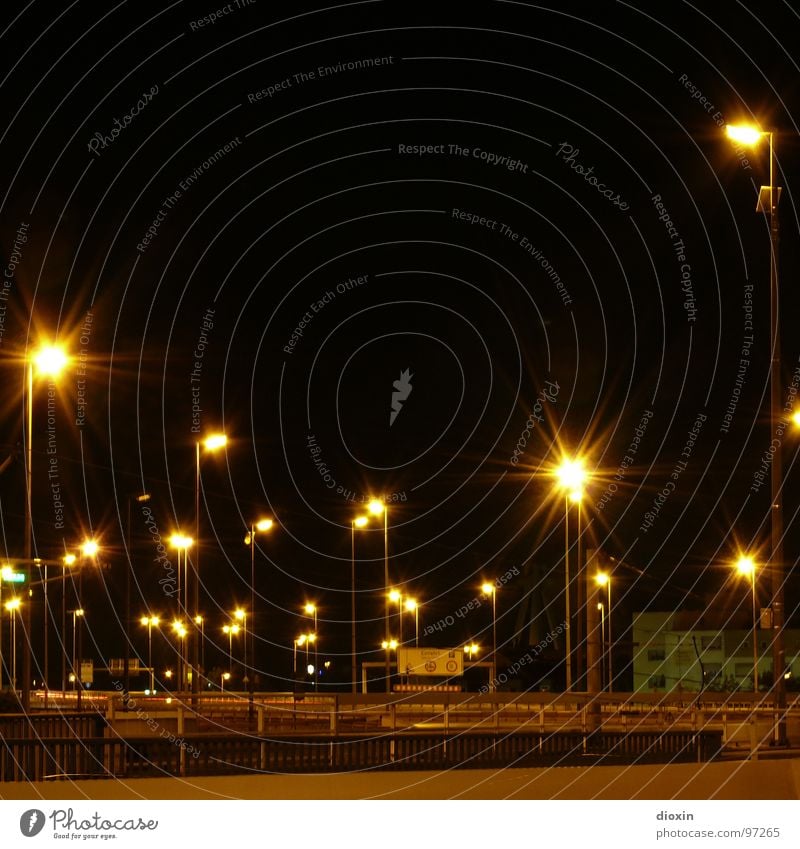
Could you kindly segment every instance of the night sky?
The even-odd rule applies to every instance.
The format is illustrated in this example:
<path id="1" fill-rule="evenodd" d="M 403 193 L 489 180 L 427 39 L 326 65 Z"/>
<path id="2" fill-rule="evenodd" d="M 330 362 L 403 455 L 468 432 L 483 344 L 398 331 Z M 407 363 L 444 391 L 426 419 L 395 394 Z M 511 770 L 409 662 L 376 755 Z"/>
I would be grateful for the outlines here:
<path id="1" fill-rule="evenodd" d="M 223 453 L 203 455 L 200 567 L 209 666 L 226 663 L 222 627 L 235 604 L 249 605 L 251 557 L 243 541 L 251 520 L 272 515 L 278 524 L 256 546 L 257 654 L 262 686 L 288 689 L 293 638 L 310 627 L 300 610 L 306 599 L 319 604 L 321 653 L 333 663 L 326 683 L 349 682 L 351 521 L 371 494 L 388 499 L 391 582 L 423 602 L 421 628 L 452 616 L 454 624 L 424 637 L 433 646 L 491 642 L 491 611 L 485 602 L 458 618 L 483 580 L 519 570 L 498 592 L 498 639 L 509 664 L 562 619 L 564 506 L 551 472 L 563 454 L 581 453 L 592 476 L 583 508 L 583 549 L 599 547 L 621 562 L 614 577 L 619 630 L 635 611 L 721 607 L 746 621 L 750 598 L 728 565 L 739 547 L 764 552 L 769 532 L 769 483 L 756 478 L 769 445 L 769 220 L 754 210 L 759 187 L 769 181 L 767 146 L 736 150 L 723 127 L 747 118 L 776 131 L 781 237 L 783 400 L 788 399 L 800 353 L 797 333 L 798 217 L 792 190 L 800 159 L 797 118 L 800 24 L 790 5 L 612 3 L 535 5 L 523 2 L 286 4 L 242 0 L 220 7 L 204 3 L 10 4 L 0 37 L 4 59 L 0 234 L 3 262 L 0 362 L 4 391 L 0 450 L 15 459 L 0 476 L 1 554 L 13 560 L 23 548 L 22 384 L 24 352 L 56 337 L 74 358 L 49 398 L 46 378 L 35 383 L 33 528 L 37 555 L 56 558 L 88 533 L 100 539 L 107 568 L 85 571 L 86 653 L 99 664 L 123 653 L 127 513 L 130 496 L 147 491 L 152 521 L 134 503 L 131 526 L 133 650 L 145 656 L 142 612 L 173 616 L 153 533 L 194 532 L 195 441 L 222 428 L 231 440 Z M 359 646 L 363 660 L 382 660 L 383 533 L 374 523 L 356 536 Z M 787 569 L 798 551 L 798 438 L 788 429 L 783 442 Z M 787 618 L 797 625 L 797 586 L 788 579 Z M 160 668 L 175 660 L 172 640 L 155 647 Z M 33 642 L 41 640 L 41 597 L 37 594 Z M 393 409 L 394 382 L 412 387 Z"/>

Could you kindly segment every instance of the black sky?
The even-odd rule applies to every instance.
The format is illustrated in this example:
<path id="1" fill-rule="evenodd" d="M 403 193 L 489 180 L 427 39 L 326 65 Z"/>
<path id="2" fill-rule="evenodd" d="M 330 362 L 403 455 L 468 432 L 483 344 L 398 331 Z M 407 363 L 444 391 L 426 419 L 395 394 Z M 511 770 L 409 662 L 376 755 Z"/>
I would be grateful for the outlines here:
<path id="1" fill-rule="evenodd" d="M 721 126 L 749 116 L 776 130 L 781 204 L 782 351 L 786 392 L 800 358 L 795 325 L 798 222 L 792 188 L 797 175 L 798 14 L 788 5 L 611 3 L 538 5 L 524 2 L 275 4 L 257 0 L 198 25 L 221 8 L 199 3 L 52 6 L 34 2 L 13 9 L 0 35 L 4 58 L 0 235 L 5 265 L 19 247 L 0 343 L 5 394 L 0 440 L 7 454 L 21 441 L 21 355 L 55 332 L 77 359 L 58 387 L 55 440 L 66 526 L 58 529 L 47 470 L 47 388 L 36 388 L 34 525 L 37 554 L 50 556 L 90 531 L 102 538 L 111 568 L 87 583 L 87 622 L 106 657 L 121 654 L 120 594 L 127 498 L 145 489 L 161 532 L 193 526 L 194 444 L 192 401 L 199 398 L 201 432 L 223 427 L 232 439 L 225 456 L 204 458 L 201 571 L 215 637 L 228 610 L 249 595 L 248 522 L 265 512 L 280 526 L 258 551 L 261 660 L 266 675 L 288 674 L 292 638 L 308 625 L 296 612 L 306 597 L 318 600 L 329 651 L 345 655 L 349 647 L 350 521 L 367 493 L 390 495 L 391 578 L 426 600 L 423 622 L 445 617 L 473 598 L 480 579 L 534 564 L 557 587 L 563 565 L 563 508 L 547 473 L 562 451 L 583 451 L 596 478 L 586 499 L 587 540 L 637 568 L 619 574 L 619 612 L 729 604 L 726 563 L 741 545 L 759 547 L 767 541 L 768 487 L 750 491 L 771 438 L 765 417 L 769 356 L 768 227 L 754 209 L 758 187 L 768 181 L 766 149 L 738 156 Z M 382 537 L 374 531 L 359 538 L 359 611 L 365 652 L 381 635 Z M 170 613 L 146 523 L 134 513 L 135 610 Z M 4 553 L 13 558 L 22 546 L 23 468 L 18 461 L 0 477 Z M 786 438 L 786 561 L 797 551 L 796 438 Z M 511 582 L 500 596 L 501 637 L 509 656 L 528 636 L 517 632 L 521 587 Z M 668 482 L 697 418 L 704 417 L 688 461 L 653 525 L 642 531 L 645 515 Z M 559 385 L 515 464 L 510 460 L 546 380 Z M 485 607 L 435 639 L 444 644 L 489 632 Z M 744 380 L 737 388 L 747 285 L 752 284 L 753 342 Z M 598 508 L 646 411 L 648 426 L 617 492 Z M 413 389 L 390 427 L 392 384 L 408 368 Z M 86 366 L 85 422 L 77 425 L 80 354 Z M 723 420 L 736 388 L 738 400 L 728 429 Z M 796 586 L 790 582 L 786 612 L 795 614 Z M 678 237 L 659 219 L 666 210 Z"/>

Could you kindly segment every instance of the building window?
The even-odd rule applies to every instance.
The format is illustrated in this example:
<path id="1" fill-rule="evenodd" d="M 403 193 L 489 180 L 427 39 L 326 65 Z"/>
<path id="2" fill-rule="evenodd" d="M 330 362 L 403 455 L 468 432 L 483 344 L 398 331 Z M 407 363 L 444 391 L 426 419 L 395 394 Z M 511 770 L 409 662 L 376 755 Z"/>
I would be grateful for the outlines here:
<path id="1" fill-rule="evenodd" d="M 666 682 L 665 675 L 652 675 L 649 680 L 649 687 L 653 689 L 661 688 L 665 688 Z"/>
<path id="2" fill-rule="evenodd" d="M 647 656 L 648 661 L 661 661 L 665 660 L 665 648 L 659 648 L 657 649 L 648 649 Z"/>
<path id="3" fill-rule="evenodd" d="M 721 640 L 718 634 L 714 636 L 701 636 L 701 646 L 703 650 L 712 650 L 717 651 L 722 649 Z"/>

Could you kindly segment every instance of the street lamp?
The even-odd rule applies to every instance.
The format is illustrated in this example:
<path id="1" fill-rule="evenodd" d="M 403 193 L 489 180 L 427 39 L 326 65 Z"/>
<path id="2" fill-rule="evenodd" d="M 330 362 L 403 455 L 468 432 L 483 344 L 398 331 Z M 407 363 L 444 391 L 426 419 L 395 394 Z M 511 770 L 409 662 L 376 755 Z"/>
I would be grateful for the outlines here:
<path id="1" fill-rule="evenodd" d="M 152 660 L 152 629 L 154 626 L 158 626 L 160 619 L 156 616 L 143 616 L 140 620 L 140 624 L 147 627 L 148 635 L 148 664 L 150 676 L 150 692 L 153 693 L 155 689 L 154 684 L 154 672 Z"/>
<path id="2" fill-rule="evenodd" d="M 601 617 L 601 638 L 602 656 L 606 658 L 606 644 L 605 621 L 605 605 L 601 602 L 597 602 L 597 609 L 600 613 Z M 601 663 L 601 689 L 605 689 L 602 681 L 605 671 L 605 663 Z"/>
<path id="3" fill-rule="evenodd" d="M 363 515 L 352 518 L 351 525 L 351 682 L 352 692 L 356 694 L 357 688 L 357 663 L 356 640 L 356 603 L 355 580 L 355 532 L 356 528 L 362 528 L 366 526 L 368 522 L 368 517 Z"/>
<path id="4" fill-rule="evenodd" d="M 384 567 L 385 621 L 385 640 L 389 642 L 389 606 L 388 589 L 389 585 L 388 548 L 388 510 L 386 506 L 383 502 L 373 498 L 367 505 L 368 510 L 371 514 L 376 516 L 383 515 L 384 523 Z M 391 690 L 390 674 L 390 661 L 389 654 L 387 651 L 385 665 L 386 691 L 388 694 Z"/>
<path id="5" fill-rule="evenodd" d="M 223 626 L 223 633 L 227 635 L 229 640 L 229 670 L 232 674 L 233 663 L 232 648 L 232 642 L 233 636 L 239 633 L 240 628 L 238 624 L 234 624 L 232 625 L 227 625 Z"/>
<path id="6" fill-rule="evenodd" d="M 753 636 L 753 689 L 754 693 L 758 692 L 758 656 L 757 633 L 756 600 L 755 580 L 756 576 L 756 565 L 753 559 L 748 556 L 741 556 L 735 564 L 738 573 L 743 576 L 749 577 L 751 585 Z"/>
<path id="7" fill-rule="evenodd" d="M 204 671 L 205 669 L 205 658 L 204 635 L 204 619 L 202 615 L 199 614 L 194 617 L 194 623 L 198 626 L 200 630 L 201 648 L 200 669 Z"/>
<path id="8" fill-rule="evenodd" d="M 24 532 L 24 557 L 27 562 L 31 562 L 33 558 L 32 510 L 33 486 L 32 468 L 33 452 L 33 399 L 34 373 L 55 378 L 68 365 L 69 359 L 61 347 L 47 344 L 29 356 L 26 361 L 25 398 L 26 415 L 23 430 L 25 465 L 26 493 Z M 22 707 L 26 713 L 30 707 L 31 665 L 30 637 L 28 636 L 28 646 L 23 654 Z M 47 602 L 47 582 L 44 583 L 45 629 L 44 654 L 46 668 L 48 653 L 48 627 L 49 606 Z M 24 607 L 24 629 L 26 636 L 31 634 L 31 604 Z M 44 670 L 46 694 L 48 686 L 47 675 L 49 670 Z"/>
<path id="9" fill-rule="evenodd" d="M 398 605 L 399 609 L 399 641 L 402 646 L 403 644 L 403 624 L 402 620 L 403 602 L 403 596 L 401 591 L 393 588 L 389 593 L 389 601 Z"/>
<path id="10" fill-rule="evenodd" d="M 464 646 L 463 652 L 470 660 L 474 659 L 478 654 L 480 649 L 478 645 L 474 643 L 471 643 Z"/>
<path id="11" fill-rule="evenodd" d="M 243 634 L 243 665 L 246 671 L 248 667 L 247 636 L 248 638 L 247 619 L 247 612 L 241 608 L 237 608 L 234 612 L 233 617 L 240 623 Z"/>
<path id="12" fill-rule="evenodd" d="M 80 618 L 82 622 L 85 613 L 82 608 L 71 610 L 73 628 L 72 633 L 73 638 L 72 643 L 72 657 L 73 679 L 73 684 L 80 679 L 80 671 L 79 667 L 80 661 L 78 657 L 78 651 L 76 638 L 77 630 L 77 619 Z M 82 688 L 83 687 L 79 687 L 79 693 Z M 73 690 L 76 688 L 73 685 Z"/>
<path id="13" fill-rule="evenodd" d="M 744 145 L 755 146 L 766 137 L 769 144 L 769 186 L 761 186 L 755 211 L 769 215 L 770 229 L 770 433 L 775 435 L 777 422 L 782 415 L 781 356 L 779 313 L 779 287 L 778 264 L 779 226 L 778 207 L 781 189 L 775 186 L 776 166 L 775 133 L 751 126 L 727 125 L 726 131 L 729 138 Z M 775 720 L 772 743 L 779 746 L 788 746 L 786 723 L 785 654 L 784 621 L 784 585 L 785 567 L 783 559 L 783 507 L 781 498 L 782 478 L 782 457 L 779 449 L 771 455 L 770 470 L 771 492 L 771 538 L 769 564 L 771 577 L 773 670 L 773 684 Z"/>
<path id="14" fill-rule="evenodd" d="M 133 570 L 132 539 L 132 526 L 131 507 L 134 500 L 138 503 L 145 503 L 151 499 L 150 493 L 140 493 L 133 495 L 129 495 L 127 499 L 127 563 L 125 583 L 125 623 L 124 628 L 125 634 L 124 657 L 124 696 L 126 708 L 130 684 L 130 653 L 131 643 L 129 631 L 132 623 L 131 618 L 131 574 Z"/>
<path id="15" fill-rule="evenodd" d="M 100 545 L 92 538 L 84 540 L 80 547 L 80 552 L 83 559 L 92 559 L 96 558 L 100 550 Z M 80 619 L 77 629 L 77 660 L 79 667 L 82 661 L 83 647 L 83 624 L 84 618 L 83 609 L 77 614 Z M 80 668 L 75 673 L 79 684 L 77 692 L 77 709 L 81 710 L 83 689 L 80 674 Z M 83 586 L 83 567 L 78 572 L 78 597 L 77 601 L 78 605 L 82 605 L 83 597 L 82 584 Z M 73 617 L 73 640 L 75 637 L 75 621 Z"/>
<path id="16" fill-rule="evenodd" d="M 193 581 L 192 598 L 193 610 L 192 615 L 196 615 L 200 608 L 199 597 L 199 559 L 201 542 L 200 521 L 201 445 L 208 452 L 213 452 L 223 448 L 227 445 L 227 436 L 223 433 L 215 433 L 208 436 L 202 441 L 195 441 L 195 536 L 197 543 L 193 564 Z M 192 667 L 196 668 L 198 664 L 198 646 L 197 631 L 194 636 L 191 647 L 192 659 Z M 199 676 L 195 674 L 192 679 L 192 692 L 197 694 L 199 687 Z M 188 582 L 188 566 L 187 568 L 187 584 Z"/>
<path id="17" fill-rule="evenodd" d="M 492 601 L 492 643 L 493 647 L 492 652 L 492 685 L 491 689 L 494 690 L 495 688 L 497 657 L 496 617 L 496 585 L 486 582 L 481 585 L 481 592 L 485 595 L 490 596 Z"/>
<path id="18" fill-rule="evenodd" d="M 193 540 L 179 531 L 177 531 L 170 536 L 169 541 L 170 546 L 177 551 L 178 605 L 182 613 L 188 612 L 188 549 L 193 545 Z M 181 553 L 183 553 L 183 564 L 184 578 L 181 577 Z"/>
<path id="19" fill-rule="evenodd" d="M 298 646 L 302 646 L 306 643 L 307 635 L 304 634 L 302 634 L 293 640 L 294 647 L 293 652 L 293 672 L 296 679 L 297 667 L 297 650 Z"/>
<path id="20" fill-rule="evenodd" d="M 596 584 L 600 587 L 605 587 L 607 591 L 608 615 L 608 624 L 606 633 L 607 639 L 607 650 L 608 688 L 609 693 L 613 692 L 613 672 L 612 667 L 613 659 L 612 614 L 612 603 L 611 576 L 607 573 L 599 571 L 595 577 Z"/>
<path id="21" fill-rule="evenodd" d="M 61 684 L 62 698 L 66 691 L 67 675 L 66 628 L 66 579 L 67 571 L 73 567 L 77 561 L 77 556 L 72 553 L 67 553 L 62 558 L 63 565 L 62 572 L 61 624 L 62 658 L 62 669 Z"/>
<path id="22" fill-rule="evenodd" d="M 16 692 L 17 688 L 16 646 L 16 620 L 15 615 L 19 610 L 21 606 L 21 599 L 16 597 L 6 602 L 4 606 L 9 615 L 10 633 L 12 652 L 11 679 L 12 685 L 12 691 Z"/>
<path id="23" fill-rule="evenodd" d="M 304 605 L 304 612 L 309 616 L 313 616 L 313 622 L 315 641 L 314 639 L 315 651 L 315 658 L 314 665 L 316 670 L 318 670 L 318 643 L 315 636 L 318 634 L 317 619 L 317 606 L 310 602 L 309 602 Z M 315 672 L 314 689 L 318 690 L 318 674 Z"/>
<path id="24" fill-rule="evenodd" d="M 220 677 L 221 685 L 221 692 L 224 693 L 224 687 L 225 681 L 231 679 L 231 674 L 228 672 L 223 672 Z"/>
<path id="25" fill-rule="evenodd" d="M 419 605 L 415 599 L 406 597 L 404 605 L 406 611 L 414 614 L 415 624 L 415 647 L 419 648 Z"/>
<path id="26" fill-rule="evenodd" d="M 248 674 L 249 712 L 252 716 L 255 681 L 255 640 L 256 616 L 255 565 L 255 548 L 256 534 L 270 531 L 274 523 L 272 519 L 263 518 L 255 522 L 251 523 L 249 532 L 245 538 L 245 544 L 250 547 L 251 569 L 251 600 L 250 609 L 252 619 L 250 633 L 250 652 L 251 668 Z"/>
<path id="27" fill-rule="evenodd" d="M 187 635 L 187 629 L 182 621 L 176 620 L 172 624 L 172 629 L 179 641 L 179 664 L 178 687 L 180 691 L 184 691 L 187 687 L 187 677 L 188 673 L 185 652 L 185 639 Z"/>
<path id="28" fill-rule="evenodd" d="M 583 460 L 579 458 L 571 459 L 565 457 L 555 471 L 555 475 L 561 488 L 565 493 L 565 644 L 566 692 L 572 689 L 572 668 L 570 588 L 569 551 L 569 509 L 571 501 L 580 504 L 580 497 L 576 497 L 576 493 L 581 493 L 587 476 Z"/>

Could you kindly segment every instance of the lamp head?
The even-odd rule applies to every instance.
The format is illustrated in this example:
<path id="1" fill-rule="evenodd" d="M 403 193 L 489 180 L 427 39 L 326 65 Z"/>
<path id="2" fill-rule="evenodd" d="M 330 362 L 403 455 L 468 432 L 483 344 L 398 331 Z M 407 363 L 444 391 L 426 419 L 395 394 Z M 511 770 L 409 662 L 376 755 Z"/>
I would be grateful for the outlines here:
<path id="1" fill-rule="evenodd" d="M 41 348 L 33 357 L 33 361 L 39 373 L 55 377 L 65 368 L 68 362 L 68 358 L 62 348 L 55 346 L 49 345 Z"/>
<path id="2" fill-rule="evenodd" d="M 367 508 L 370 513 L 374 515 L 382 515 L 386 510 L 385 506 L 383 502 L 376 499 L 373 499 L 368 503 Z"/>
<path id="3" fill-rule="evenodd" d="M 751 125 L 729 125 L 726 125 L 726 135 L 734 141 L 744 145 L 753 146 L 759 143 L 765 134 L 758 127 Z"/>

